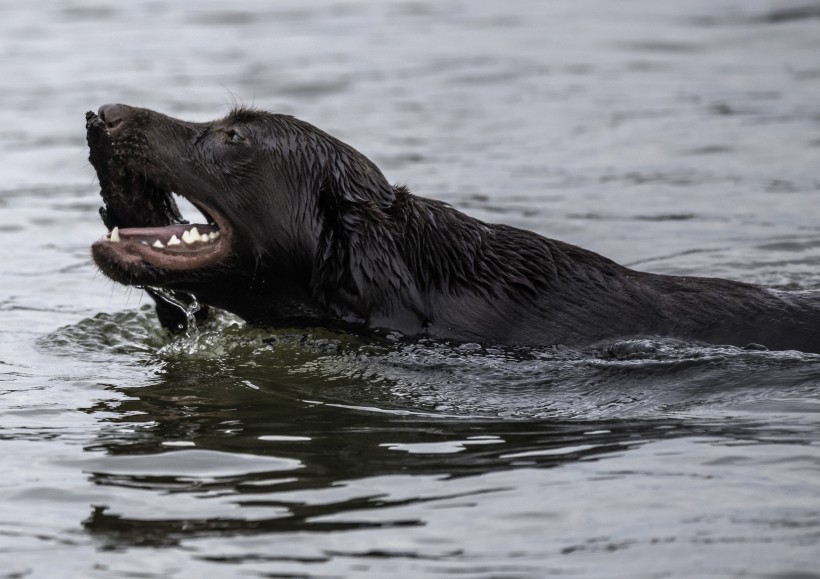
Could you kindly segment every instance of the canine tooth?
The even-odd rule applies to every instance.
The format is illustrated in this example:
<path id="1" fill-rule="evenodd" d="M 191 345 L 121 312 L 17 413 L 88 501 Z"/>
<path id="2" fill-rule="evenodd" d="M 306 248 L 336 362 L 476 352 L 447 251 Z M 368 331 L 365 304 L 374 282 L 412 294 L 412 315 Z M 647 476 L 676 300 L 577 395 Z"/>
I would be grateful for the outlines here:
<path id="1" fill-rule="evenodd" d="M 159 248 L 161 248 L 160 249 L 165 247 L 164 245 L 160 240 L 156 240 L 153 244 L 152 247 Z"/>
<path id="2" fill-rule="evenodd" d="M 181 242 L 177 236 L 173 235 L 170 239 L 167 244 L 168 246 L 179 245 L 181 244 Z"/>
<path id="3" fill-rule="evenodd" d="M 114 227 L 112 231 L 111 230 L 110 238 L 109 238 L 111 242 L 120 242 L 121 240 L 119 233 L 119 229 L 118 227 Z"/>

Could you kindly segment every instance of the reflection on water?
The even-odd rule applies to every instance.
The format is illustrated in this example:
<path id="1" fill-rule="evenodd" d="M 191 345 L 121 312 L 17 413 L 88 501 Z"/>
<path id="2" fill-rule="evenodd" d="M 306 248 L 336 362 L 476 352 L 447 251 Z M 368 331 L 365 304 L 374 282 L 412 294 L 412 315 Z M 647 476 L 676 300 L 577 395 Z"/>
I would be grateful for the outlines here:
<path id="1" fill-rule="evenodd" d="M 349 142 L 376 161 L 389 179 L 487 220 L 519 226 L 595 250 L 630 266 L 662 273 L 710 275 L 798 289 L 820 288 L 819 105 L 816 3 L 745 0 L 544 2 L 323 0 L 315 2 L 249 0 L 240 6 L 215 1 L 4 4 L 1 30 L 0 146 L 0 418 L 0 577 L 444 576 L 477 577 L 813 576 L 820 567 L 819 413 L 820 357 L 793 352 L 758 352 L 665 340 L 604 343 L 583 352 L 560 347 L 530 350 L 353 336 L 327 331 L 253 331 L 227 315 L 189 335 L 172 338 L 160 330 L 144 292 L 118 288 L 94 272 L 88 245 L 105 232 L 98 217 L 99 197 L 85 147 L 83 113 L 109 101 L 142 105 L 191 120 L 219 117 L 236 101 L 302 117 Z"/>
<path id="2" fill-rule="evenodd" d="M 585 352 L 551 349 L 505 351 L 473 345 L 376 341 L 328 332 L 269 332 L 245 328 L 226 315 L 193 336 L 179 337 L 144 355 L 154 373 L 145 384 L 115 386 L 124 397 L 95 403 L 83 410 L 100 417 L 100 429 L 83 447 L 92 455 L 75 463 L 96 487 L 113 489 L 110 502 L 95 502 L 82 524 L 102 548 L 117 550 L 135 546 L 192 549 L 202 560 L 241 563 L 256 561 L 334 566 L 337 559 L 323 540 L 293 555 L 270 547 L 270 535 L 293 537 L 306 533 L 327 537 L 337 534 L 423 531 L 450 509 L 493 509 L 497 495 L 524 491 L 561 521 L 587 506 L 583 495 L 561 493 L 563 502 L 554 503 L 546 489 L 643 477 L 674 477 L 711 479 L 710 470 L 742 465 L 755 470 L 761 458 L 742 449 L 774 447 L 781 449 L 763 461 L 763 469 L 779 463 L 784 448 L 795 449 L 782 465 L 794 476 L 820 459 L 807 443 L 806 434 L 817 430 L 806 401 L 791 408 L 785 399 L 816 398 L 820 381 L 820 356 L 695 346 L 673 341 L 647 344 L 621 343 Z M 365 549 L 356 557 L 406 557 L 447 561 L 461 557 L 461 551 L 441 552 L 415 539 L 397 552 Z M 103 316 L 54 333 L 41 342 L 42 348 L 82 349 L 67 343 L 110 324 Z M 632 456 L 648 452 L 667 457 L 696 452 L 703 462 L 694 473 L 668 472 L 659 463 Z M 816 536 L 820 526 L 812 514 L 791 512 L 788 503 L 773 506 L 787 525 L 801 524 Z M 218 536 L 241 540 L 240 555 L 230 549 L 203 550 L 198 544 Z M 123 335 L 154 320 L 144 312 L 125 321 Z M 562 547 L 564 553 L 585 553 L 600 546 L 579 544 Z M 790 424 L 772 424 L 770 413 L 792 414 Z M 689 507 L 671 504 L 661 508 L 685 518 Z M 244 542 L 267 536 L 265 551 Z M 736 523 L 724 521 L 721 530 L 731 536 Z M 547 486 L 542 492 L 528 487 L 527 479 Z M 630 540 L 657 542 L 653 532 Z M 790 540 L 768 530 L 766 540 Z M 627 500 L 649 509 L 638 495 Z M 538 567 L 525 565 L 517 570 L 528 574 Z M 534 475 L 560 467 L 558 475 Z M 765 532 L 754 520 L 755 534 Z"/>

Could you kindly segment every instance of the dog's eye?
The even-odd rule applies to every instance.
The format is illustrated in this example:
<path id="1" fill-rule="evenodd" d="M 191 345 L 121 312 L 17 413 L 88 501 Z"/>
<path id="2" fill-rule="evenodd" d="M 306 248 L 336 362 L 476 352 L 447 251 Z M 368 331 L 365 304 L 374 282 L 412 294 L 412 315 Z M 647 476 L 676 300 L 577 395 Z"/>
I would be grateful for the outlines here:
<path id="1" fill-rule="evenodd" d="M 227 141 L 234 143 L 240 143 L 245 141 L 245 138 L 242 133 L 241 133 L 235 129 L 227 129 L 225 133 Z"/>

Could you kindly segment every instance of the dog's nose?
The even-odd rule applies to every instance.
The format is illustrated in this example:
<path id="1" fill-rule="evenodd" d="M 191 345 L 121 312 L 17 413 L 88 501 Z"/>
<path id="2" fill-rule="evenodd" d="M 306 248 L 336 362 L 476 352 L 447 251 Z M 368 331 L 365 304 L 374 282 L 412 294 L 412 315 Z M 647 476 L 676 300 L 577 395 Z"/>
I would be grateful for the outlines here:
<path id="1" fill-rule="evenodd" d="M 105 125 L 108 130 L 115 130 L 121 126 L 125 121 L 128 115 L 129 106 L 118 104 L 103 104 L 98 111 L 98 115 Z"/>

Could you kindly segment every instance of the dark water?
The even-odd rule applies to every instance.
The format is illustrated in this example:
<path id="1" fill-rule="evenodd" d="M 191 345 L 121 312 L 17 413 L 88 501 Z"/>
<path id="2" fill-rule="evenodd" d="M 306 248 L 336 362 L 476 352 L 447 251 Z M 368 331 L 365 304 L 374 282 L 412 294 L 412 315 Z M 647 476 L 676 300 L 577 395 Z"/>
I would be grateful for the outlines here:
<path id="1" fill-rule="evenodd" d="M 820 357 L 793 352 L 759 352 L 658 341 L 652 353 L 633 353 L 627 345 L 581 351 L 553 348 L 526 351 L 421 342 L 374 341 L 328 332 L 256 331 L 229 317 L 177 340 L 162 334 L 141 292 L 112 285 L 90 265 L 89 244 L 103 233 L 95 175 L 86 160 L 83 112 L 110 101 L 146 106 L 194 120 L 221 116 L 236 101 L 297 115 L 341 137 L 375 159 L 389 178 L 487 220 L 520 226 L 593 249 L 636 268 L 665 273 L 717 276 L 793 288 L 820 288 L 820 3 L 807 1 L 394 1 L 259 2 L 3 2 L 0 23 L 0 236 L 5 250 L 0 264 L 0 577 L 258 577 L 278 576 L 636 577 L 818 577 L 820 566 Z"/>

